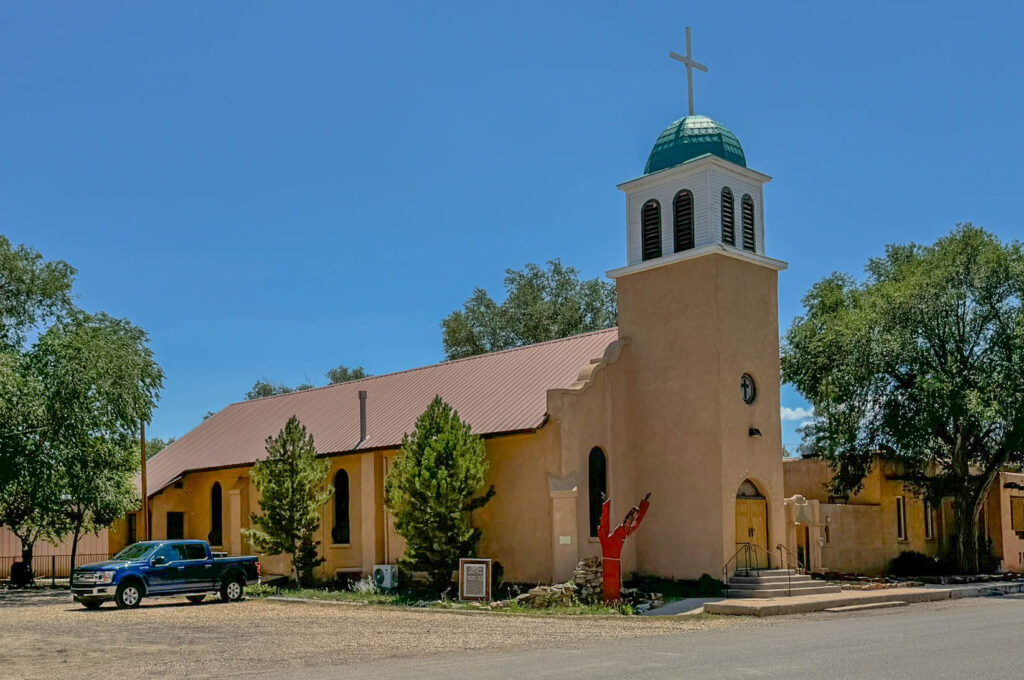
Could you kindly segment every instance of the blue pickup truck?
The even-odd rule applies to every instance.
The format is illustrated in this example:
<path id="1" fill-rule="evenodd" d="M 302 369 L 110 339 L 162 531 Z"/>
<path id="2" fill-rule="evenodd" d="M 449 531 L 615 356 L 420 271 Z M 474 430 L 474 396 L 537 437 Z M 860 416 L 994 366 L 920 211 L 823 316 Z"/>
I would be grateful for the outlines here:
<path id="1" fill-rule="evenodd" d="M 141 542 L 130 545 L 106 562 L 84 565 L 75 569 L 71 581 L 73 600 L 90 609 L 97 609 L 106 601 L 114 601 L 119 608 L 138 607 L 143 597 L 184 596 L 191 602 L 198 603 L 211 593 L 219 594 L 222 601 L 231 602 L 241 599 L 246 585 L 258 584 L 260 580 L 260 568 L 256 556 L 230 557 L 214 556 L 207 541 L 193 540 L 166 540 Z"/>

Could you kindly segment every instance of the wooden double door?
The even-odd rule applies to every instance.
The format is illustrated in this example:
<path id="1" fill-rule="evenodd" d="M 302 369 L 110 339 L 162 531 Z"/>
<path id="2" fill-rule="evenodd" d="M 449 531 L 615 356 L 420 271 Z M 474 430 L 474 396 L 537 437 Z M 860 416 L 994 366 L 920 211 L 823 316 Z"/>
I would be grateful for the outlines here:
<path id="1" fill-rule="evenodd" d="M 750 544 L 751 550 L 747 553 L 742 553 L 737 556 L 736 569 L 764 569 L 769 567 L 767 523 L 767 504 L 765 498 L 737 497 L 736 501 L 735 538 L 737 551 L 745 544 Z"/>

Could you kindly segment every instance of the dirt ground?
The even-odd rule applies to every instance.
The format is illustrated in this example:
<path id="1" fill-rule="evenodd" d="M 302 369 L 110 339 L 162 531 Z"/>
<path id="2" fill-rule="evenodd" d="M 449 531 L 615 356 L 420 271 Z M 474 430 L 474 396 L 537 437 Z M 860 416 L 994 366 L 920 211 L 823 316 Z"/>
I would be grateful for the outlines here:
<path id="1" fill-rule="evenodd" d="M 223 604 L 212 600 L 195 606 L 177 598 L 144 601 L 138 610 L 117 610 L 111 603 L 94 612 L 72 603 L 66 591 L 22 593 L 0 591 L 0 678 L 20 679 L 164 678 L 244 676 L 246 671 L 288 669 L 480 650 L 501 651 L 561 645 L 600 639 L 648 636 L 753 624 L 738 618 L 538 617 L 398 609 L 352 605 L 287 603 L 259 600 Z"/>

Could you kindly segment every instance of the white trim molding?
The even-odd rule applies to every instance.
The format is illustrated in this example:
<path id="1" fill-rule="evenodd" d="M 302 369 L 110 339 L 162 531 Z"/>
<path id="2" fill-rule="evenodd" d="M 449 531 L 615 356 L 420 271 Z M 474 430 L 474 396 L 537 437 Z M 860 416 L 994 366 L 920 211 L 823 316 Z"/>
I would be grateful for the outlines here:
<path id="1" fill-rule="evenodd" d="M 788 263 L 779 260 L 740 249 L 735 247 L 717 243 L 672 254 L 611 270 L 606 273 L 609 278 L 614 279 L 631 274 L 713 254 L 717 254 L 745 261 L 777 271 L 783 271 L 788 269 Z"/>

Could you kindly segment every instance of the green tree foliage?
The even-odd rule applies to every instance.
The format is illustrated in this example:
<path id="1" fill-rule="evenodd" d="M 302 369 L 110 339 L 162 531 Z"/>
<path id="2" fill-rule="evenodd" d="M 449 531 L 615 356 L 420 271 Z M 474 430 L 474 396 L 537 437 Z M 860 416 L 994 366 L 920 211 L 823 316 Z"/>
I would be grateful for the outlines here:
<path id="1" fill-rule="evenodd" d="M 22 542 L 22 559 L 30 562 L 36 540 L 62 538 L 68 531 L 75 535 L 74 553 L 81 533 L 103 529 L 138 501 L 133 479 L 138 463 L 134 442 L 141 419 L 149 420 L 164 377 L 150 350 L 145 332 L 124 320 L 101 314 L 91 315 L 74 308 L 69 301 L 74 270 L 64 262 L 44 262 L 39 254 L 24 247 L 14 249 L 0 236 L 0 391 L 0 519 Z"/>
<path id="2" fill-rule="evenodd" d="M 293 387 L 267 380 L 257 380 L 245 396 L 245 400 L 267 397 L 313 389 L 318 386 L 308 383 L 303 383 Z M 361 366 L 350 368 L 340 364 L 326 373 L 329 384 L 337 384 L 370 376 Z"/>
<path id="3" fill-rule="evenodd" d="M 1024 260 L 1021 243 L 1004 244 L 984 230 L 965 223 L 931 246 L 889 245 L 884 257 L 870 260 L 864 283 L 836 273 L 815 284 L 804 299 L 806 314 L 796 319 L 786 336 L 782 356 L 783 375 L 814 405 L 815 421 L 805 432 L 809 450 L 828 461 L 836 472 L 832 490 L 839 495 L 858 490 L 878 451 L 900 462 L 905 481 L 933 503 L 946 496 L 954 499 L 955 558 L 961 571 L 977 571 L 979 564 L 978 517 L 987 493 L 1000 468 L 1024 462 Z"/>
<path id="4" fill-rule="evenodd" d="M 296 389 L 285 385 L 264 380 L 257 380 L 249 391 L 245 394 L 245 399 L 249 400 L 291 393 Z"/>
<path id="5" fill-rule="evenodd" d="M 151 458 L 175 441 L 177 437 L 170 437 L 165 439 L 158 437 L 153 437 L 146 440 L 146 453 L 147 459 Z M 137 457 L 141 455 L 140 448 L 137 439 L 134 444 L 135 449 L 134 453 Z"/>
<path id="6" fill-rule="evenodd" d="M 19 347 L 24 343 L 27 333 L 45 322 L 60 318 L 73 308 L 71 292 L 75 270 L 68 263 L 59 260 L 44 261 L 41 254 L 24 246 L 13 247 L 7 238 L 0 234 L 0 344 L 9 348 Z"/>
<path id="7" fill-rule="evenodd" d="M 352 368 L 342 365 L 336 367 L 327 371 L 326 376 L 330 384 L 337 384 L 369 377 L 369 375 L 362 366 Z"/>
<path id="8" fill-rule="evenodd" d="M 494 494 L 493 485 L 484 495 L 476 495 L 483 485 L 488 467 L 484 443 L 447 403 L 436 397 L 417 420 L 413 432 L 406 434 L 385 483 L 386 506 L 395 518 L 397 532 L 407 541 L 404 563 L 407 568 L 428 572 L 434 587 L 441 591 L 447 587 L 460 557 L 474 556 L 482 533 L 472 525 L 471 512 L 489 501 Z"/>
<path id="9" fill-rule="evenodd" d="M 296 417 L 292 416 L 277 436 L 266 438 L 267 457 L 256 462 L 250 472 L 250 477 L 260 494 L 259 502 L 261 513 L 251 515 L 254 528 L 242 530 L 244 536 L 261 552 L 269 554 L 287 554 L 291 562 L 293 579 L 301 585 L 309 585 L 313 568 L 324 561 L 317 556 L 313 537 L 320 525 L 321 508 L 333 493 L 333 488 L 325 482 L 331 464 L 317 455 L 313 438 Z"/>
<path id="10" fill-rule="evenodd" d="M 444 350 L 449 360 L 551 340 L 614 326 L 617 322 L 616 292 L 613 284 L 599 279 L 580 281 L 576 268 L 563 266 L 559 259 L 548 261 L 546 270 L 535 264 L 529 264 L 521 271 L 508 269 L 504 282 L 507 298 L 500 305 L 483 289 L 477 288 L 460 311 L 454 311 L 442 321 Z"/>

